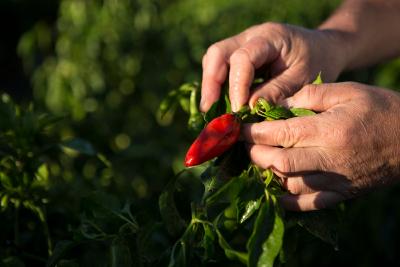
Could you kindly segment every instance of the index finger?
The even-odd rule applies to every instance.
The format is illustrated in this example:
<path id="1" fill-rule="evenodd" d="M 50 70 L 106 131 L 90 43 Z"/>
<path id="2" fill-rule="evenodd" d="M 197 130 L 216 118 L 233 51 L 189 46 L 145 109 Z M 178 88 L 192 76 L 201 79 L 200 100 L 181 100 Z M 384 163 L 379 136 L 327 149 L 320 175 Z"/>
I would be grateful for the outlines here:
<path id="1" fill-rule="evenodd" d="M 238 49 L 240 45 L 237 36 L 232 37 L 216 43 L 209 47 L 206 53 L 203 58 L 203 63 L 202 61 L 203 69 L 201 96 L 200 109 L 204 112 L 208 110 L 214 102 L 218 101 L 220 94 L 221 86 L 224 82 L 227 76 L 228 70 L 228 62 L 231 55 L 234 51 Z"/>
<path id="2" fill-rule="evenodd" d="M 242 128 L 242 138 L 249 143 L 273 146 L 291 147 L 295 147 L 318 146 L 325 137 L 321 127 L 321 123 L 319 123 L 319 115 L 313 115 L 315 116 L 298 117 L 285 120 L 265 121 L 258 123 L 244 124 Z"/>

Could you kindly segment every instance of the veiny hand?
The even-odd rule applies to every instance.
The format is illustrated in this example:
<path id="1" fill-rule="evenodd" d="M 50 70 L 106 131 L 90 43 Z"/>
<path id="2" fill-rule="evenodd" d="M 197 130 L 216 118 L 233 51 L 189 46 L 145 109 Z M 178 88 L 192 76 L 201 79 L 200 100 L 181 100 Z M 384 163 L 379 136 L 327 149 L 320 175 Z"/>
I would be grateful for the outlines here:
<path id="1" fill-rule="evenodd" d="M 344 46 L 341 40 L 341 34 L 332 30 L 309 30 L 299 27 L 289 25 L 273 23 L 266 23 L 252 27 L 237 35 L 214 44 L 209 48 L 203 58 L 202 96 L 200 107 L 202 111 L 207 111 L 220 95 L 221 86 L 227 77 L 229 68 L 229 93 L 233 111 L 238 111 L 249 99 L 250 94 L 250 106 L 260 97 L 276 102 L 292 95 L 303 86 L 309 83 L 316 78 L 318 72 L 322 71 L 324 82 L 334 81 L 343 69 L 345 64 Z M 251 92 L 250 89 L 256 70 L 263 71 L 267 81 Z"/>
<path id="2" fill-rule="evenodd" d="M 338 83 L 336 84 L 310 85 L 305 86 L 292 97 L 288 98 L 282 102 L 291 107 L 300 107 L 314 110 L 321 113 L 312 116 L 292 118 L 287 120 L 271 121 L 245 125 L 243 131 L 244 138 L 249 144 L 250 157 L 254 163 L 264 168 L 272 168 L 276 174 L 282 178 L 284 185 L 290 193 L 281 198 L 281 202 L 284 207 L 291 210 L 311 210 L 324 208 L 346 199 L 352 198 L 377 187 L 391 184 L 400 179 L 400 93 L 375 87 L 354 83 Z"/>

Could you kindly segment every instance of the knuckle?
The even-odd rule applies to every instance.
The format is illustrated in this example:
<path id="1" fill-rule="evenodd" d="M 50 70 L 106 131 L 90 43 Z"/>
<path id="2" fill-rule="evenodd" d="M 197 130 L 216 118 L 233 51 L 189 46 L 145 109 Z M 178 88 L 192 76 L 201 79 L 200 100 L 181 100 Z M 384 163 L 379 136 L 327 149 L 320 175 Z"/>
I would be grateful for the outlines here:
<path id="1" fill-rule="evenodd" d="M 210 57 L 214 57 L 223 56 L 223 51 L 219 44 L 222 42 L 219 42 L 215 43 L 208 48 L 207 51 L 205 55 L 203 58 L 204 59 L 204 57 Z"/>
<path id="2" fill-rule="evenodd" d="M 290 173 L 294 172 L 295 168 L 295 164 L 293 160 L 291 158 L 283 156 L 281 156 L 276 158 L 273 164 L 273 168 L 282 173 Z"/>
<path id="3" fill-rule="evenodd" d="M 276 32 L 276 31 L 281 32 L 285 31 L 287 30 L 287 26 L 285 24 L 274 22 L 266 22 L 264 25 L 266 29 Z"/>
<path id="4" fill-rule="evenodd" d="M 331 137 L 338 147 L 347 147 L 350 145 L 351 145 L 353 137 L 351 129 L 342 127 L 334 127 L 332 128 Z"/>
<path id="5" fill-rule="evenodd" d="M 263 138 L 263 132 L 262 127 L 258 127 L 257 125 L 253 125 L 250 130 L 250 136 L 253 142 L 257 143 L 261 143 Z"/>
<path id="6" fill-rule="evenodd" d="M 277 130 L 274 142 L 275 144 L 279 144 L 284 147 L 289 147 L 293 146 L 294 142 L 294 136 L 292 128 L 290 127 L 286 121 L 283 121 L 283 125 Z"/>
<path id="7" fill-rule="evenodd" d="M 245 48 L 243 47 L 241 47 L 235 51 L 230 57 L 229 61 L 232 62 L 242 61 L 245 60 L 250 61 L 249 51 Z"/>
<path id="8" fill-rule="evenodd" d="M 288 178 L 285 184 L 286 186 L 286 188 L 290 193 L 295 195 L 300 194 L 304 191 L 303 188 L 304 187 L 303 185 L 298 179 L 294 178 Z"/>
<path id="9" fill-rule="evenodd" d="M 302 90 L 304 95 L 307 99 L 309 99 L 313 97 L 319 93 L 318 86 L 319 85 L 312 84 L 308 84 L 304 86 Z"/>
<path id="10" fill-rule="evenodd" d="M 275 103 L 282 99 L 283 99 L 289 96 L 291 91 L 290 86 L 286 83 L 281 81 L 273 80 L 265 87 L 265 91 L 269 93 L 272 98 L 271 100 Z"/>

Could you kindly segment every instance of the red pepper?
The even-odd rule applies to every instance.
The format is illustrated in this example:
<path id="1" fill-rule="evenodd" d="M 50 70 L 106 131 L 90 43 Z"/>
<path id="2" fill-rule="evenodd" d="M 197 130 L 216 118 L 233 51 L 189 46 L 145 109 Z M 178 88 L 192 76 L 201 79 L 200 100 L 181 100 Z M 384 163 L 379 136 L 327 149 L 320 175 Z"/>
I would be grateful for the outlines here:
<path id="1" fill-rule="evenodd" d="M 214 119 L 209 123 L 205 127 L 191 146 L 188 151 L 185 158 L 185 166 L 188 167 L 198 165 L 215 157 L 219 156 L 231 147 L 237 140 L 240 134 L 240 119 L 232 114 L 225 114 Z"/>

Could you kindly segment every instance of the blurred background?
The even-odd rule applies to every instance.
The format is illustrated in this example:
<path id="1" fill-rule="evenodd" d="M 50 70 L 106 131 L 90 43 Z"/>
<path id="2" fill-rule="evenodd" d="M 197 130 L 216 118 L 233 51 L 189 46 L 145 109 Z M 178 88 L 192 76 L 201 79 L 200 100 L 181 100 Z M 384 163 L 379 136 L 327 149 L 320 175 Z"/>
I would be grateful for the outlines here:
<path id="1" fill-rule="evenodd" d="M 47 219 L 53 246 L 63 240 L 82 240 L 90 234 L 85 229 L 88 218 L 85 210 L 94 192 L 105 202 L 129 202 L 139 225 L 149 225 L 150 220 L 159 220 L 158 196 L 169 179 L 183 167 L 182 162 L 185 150 L 193 137 L 187 130 L 187 116 L 178 112 L 172 122 L 172 115 L 161 119 L 157 112 L 161 99 L 184 82 L 201 81 L 201 59 L 208 46 L 217 41 L 237 33 L 252 25 L 268 21 L 284 22 L 313 28 L 323 21 L 341 2 L 336 0 L 222 0 L 218 1 L 200 0 L 0 0 L 0 88 L 22 106 L 32 102 L 37 110 L 65 117 L 52 134 L 61 140 L 76 137 L 89 141 L 104 158 L 76 155 L 51 157 L 46 166 L 50 178 L 45 185 Z M 398 188 L 394 187 L 349 203 L 344 219 L 345 223 L 339 233 L 339 250 L 311 239 L 299 249 L 296 258 L 287 266 L 360 266 L 393 265 L 400 263 L 396 253 L 400 247 L 399 230 L 400 217 Z M 20 211 L 20 224 L 17 230 L 14 226 L 16 208 L 8 208 L 0 212 L 0 266 L 44 266 L 48 258 L 46 244 L 38 222 L 30 211 Z M 112 242 L 61 243 L 75 248 L 62 255 L 60 266 L 109 266 L 109 248 L 119 240 Z M 400 90 L 400 60 L 395 60 L 375 67 L 341 75 L 340 80 L 352 80 Z M 155 236 L 148 248 L 143 245 L 149 267 L 156 262 L 156 255 L 170 242 L 155 223 L 147 230 Z M 96 218 L 112 232 L 120 226 L 101 217 Z M 134 258 L 139 248 L 128 243 L 123 250 Z M 15 245 L 15 232 L 19 230 L 20 240 Z"/>

